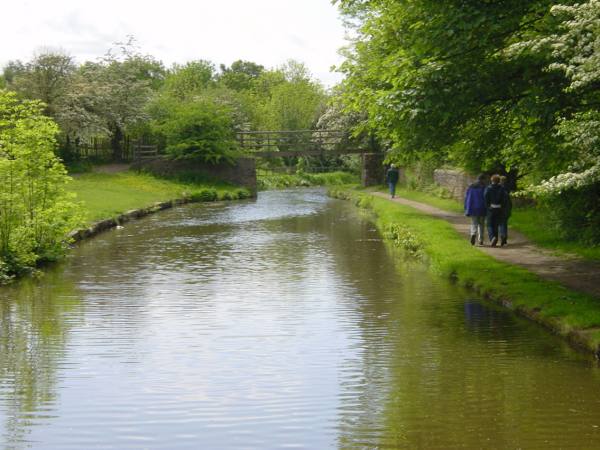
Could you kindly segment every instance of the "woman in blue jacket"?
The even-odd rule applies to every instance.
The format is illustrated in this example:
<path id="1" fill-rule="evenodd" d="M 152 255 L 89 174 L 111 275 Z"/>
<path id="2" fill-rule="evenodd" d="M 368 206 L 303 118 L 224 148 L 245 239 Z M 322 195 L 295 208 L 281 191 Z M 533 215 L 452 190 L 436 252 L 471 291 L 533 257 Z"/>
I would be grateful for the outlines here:
<path id="1" fill-rule="evenodd" d="M 465 215 L 471 218 L 470 237 L 470 241 L 473 246 L 478 239 L 479 245 L 483 245 L 484 229 L 486 215 L 486 211 L 484 193 L 486 186 L 486 175 L 482 174 L 478 176 L 478 181 L 469 186 L 466 193 L 464 204 Z"/>

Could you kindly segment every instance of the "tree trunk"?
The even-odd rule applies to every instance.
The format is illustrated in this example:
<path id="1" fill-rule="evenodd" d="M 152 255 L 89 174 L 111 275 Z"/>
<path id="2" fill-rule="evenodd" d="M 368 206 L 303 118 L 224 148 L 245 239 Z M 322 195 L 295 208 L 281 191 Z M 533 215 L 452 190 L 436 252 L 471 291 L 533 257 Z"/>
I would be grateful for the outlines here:
<path id="1" fill-rule="evenodd" d="M 511 170 L 506 172 L 506 178 L 507 176 L 506 185 L 510 192 L 514 192 L 517 188 L 517 182 L 519 178 L 519 173 L 518 169 L 513 169 Z"/>
<path id="2" fill-rule="evenodd" d="M 124 134 L 120 126 L 116 125 L 112 127 L 111 145 L 113 156 L 113 162 L 121 162 L 123 159 L 123 138 Z"/>

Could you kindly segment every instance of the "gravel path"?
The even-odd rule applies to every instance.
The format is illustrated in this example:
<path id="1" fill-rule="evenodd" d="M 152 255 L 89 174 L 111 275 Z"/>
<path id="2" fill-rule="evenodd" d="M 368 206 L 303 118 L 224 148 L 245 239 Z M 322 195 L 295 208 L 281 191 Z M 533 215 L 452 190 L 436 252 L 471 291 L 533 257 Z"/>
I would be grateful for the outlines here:
<path id="1" fill-rule="evenodd" d="M 509 244 L 505 247 L 499 247 L 493 248 L 488 245 L 476 248 L 499 260 L 523 267 L 547 279 L 557 281 L 574 290 L 590 294 L 600 299 L 600 264 L 584 260 L 578 257 L 564 254 L 559 255 L 534 245 L 523 235 L 513 230 L 509 228 Z M 390 200 L 416 209 L 430 215 L 450 222 L 459 233 L 468 239 L 470 235 L 468 219 L 460 214 L 439 209 L 430 205 L 398 197 Z M 373 193 L 380 197 L 389 199 L 389 195 L 382 193 Z"/>

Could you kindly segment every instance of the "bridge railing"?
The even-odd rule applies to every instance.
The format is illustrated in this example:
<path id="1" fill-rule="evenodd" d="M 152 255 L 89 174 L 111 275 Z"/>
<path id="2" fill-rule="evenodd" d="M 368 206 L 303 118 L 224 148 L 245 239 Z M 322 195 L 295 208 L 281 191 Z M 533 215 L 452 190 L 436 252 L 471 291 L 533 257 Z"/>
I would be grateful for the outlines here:
<path id="1" fill-rule="evenodd" d="M 349 148 L 350 136 L 346 131 L 340 130 L 295 130 L 293 131 L 246 131 L 237 133 L 237 138 L 241 148 L 246 151 L 257 156 L 267 157 L 316 155 L 325 154 L 364 153 L 367 149 L 355 149 Z"/>

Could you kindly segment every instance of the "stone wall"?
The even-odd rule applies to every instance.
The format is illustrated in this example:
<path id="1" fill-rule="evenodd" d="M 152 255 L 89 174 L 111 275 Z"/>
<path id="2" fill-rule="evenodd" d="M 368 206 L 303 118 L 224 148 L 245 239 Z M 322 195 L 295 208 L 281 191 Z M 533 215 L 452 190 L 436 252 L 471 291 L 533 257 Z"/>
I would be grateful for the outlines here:
<path id="1" fill-rule="evenodd" d="M 434 172 L 434 182 L 451 193 L 452 197 L 458 200 L 462 201 L 469 185 L 476 181 L 476 177 L 460 170 L 446 169 L 436 169 Z"/>
<path id="2" fill-rule="evenodd" d="M 131 166 L 135 170 L 144 170 L 156 175 L 165 177 L 181 175 L 186 175 L 199 176 L 208 179 L 223 181 L 235 185 L 246 187 L 255 195 L 257 191 L 256 166 L 255 160 L 251 158 L 241 158 L 236 161 L 234 166 L 224 163 L 214 165 L 192 160 L 172 160 L 159 158 L 135 163 Z"/>

